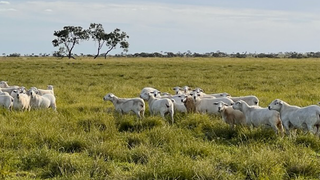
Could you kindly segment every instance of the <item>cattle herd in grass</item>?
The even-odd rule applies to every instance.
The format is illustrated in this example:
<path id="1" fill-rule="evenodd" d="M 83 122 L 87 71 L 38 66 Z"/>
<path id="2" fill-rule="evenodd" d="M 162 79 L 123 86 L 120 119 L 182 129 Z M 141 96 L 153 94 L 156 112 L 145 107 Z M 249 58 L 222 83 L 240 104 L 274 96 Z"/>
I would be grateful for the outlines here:
<path id="1" fill-rule="evenodd" d="M 120 98 L 110 92 L 102 98 L 106 101 L 111 101 L 118 113 L 123 114 L 134 112 L 140 120 L 144 117 L 147 101 L 151 117 L 158 114 L 165 119 L 168 114 L 172 123 L 174 123 L 174 113 L 178 112 L 183 113 L 198 113 L 219 115 L 225 123 L 229 124 L 232 129 L 235 125 L 259 127 L 262 126 L 269 126 L 277 133 L 282 133 L 284 128 L 287 134 L 290 134 L 290 129 L 301 129 L 319 135 L 320 117 L 320 107 L 316 105 L 312 105 L 304 107 L 293 106 L 279 99 L 274 100 L 265 108 L 259 106 L 259 100 L 256 96 L 252 95 L 238 97 L 234 97 L 225 92 L 210 94 L 206 93 L 200 88 L 191 89 L 187 86 L 181 87 L 173 87 L 174 94 L 162 93 L 158 90 L 150 87 L 146 87 L 141 90 L 140 97 L 130 98 Z M 48 85 L 46 89 L 40 89 L 33 87 L 27 90 L 25 87 L 15 86 L 9 86 L 6 81 L 0 81 L 0 106 L 10 110 L 30 111 L 32 109 L 51 108 L 56 111 L 56 100 L 52 84 Z"/>
<path id="2" fill-rule="evenodd" d="M 173 87 L 174 94 L 162 93 L 158 90 L 150 87 L 146 87 L 141 90 L 140 97 L 132 98 L 120 98 L 110 92 L 102 98 L 106 101 L 111 101 L 118 113 L 123 114 L 133 111 L 137 116 L 139 118 L 144 118 L 144 114 L 146 107 L 145 102 L 147 102 L 149 106 L 150 115 L 160 114 L 165 119 L 165 115 L 168 113 L 173 124 L 174 120 L 174 112 L 189 113 L 199 113 L 220 115 L 223 121 L 228 124 L 229 124 L 232 129 L 236 125 L 257 127 L 264 126 L 270 127 L 277 133 L 283 133 L 284 128 L 287 134 L 290 134 L 290 129 L 300 129 L 319 135 L 320 117 L 320 107 L 316 105 L 312 105 L 304 107 L 293 106 L 279 99 L 275 99 L 265 108 L 259 106 L 259 99 L 255 96 L 251 95 L 238 97 L 233 97 L 229 94 L 224 92 L 211 94 L 206 93 L 200 88 L 191 89 L 187 86 L 181 87 Z"/>

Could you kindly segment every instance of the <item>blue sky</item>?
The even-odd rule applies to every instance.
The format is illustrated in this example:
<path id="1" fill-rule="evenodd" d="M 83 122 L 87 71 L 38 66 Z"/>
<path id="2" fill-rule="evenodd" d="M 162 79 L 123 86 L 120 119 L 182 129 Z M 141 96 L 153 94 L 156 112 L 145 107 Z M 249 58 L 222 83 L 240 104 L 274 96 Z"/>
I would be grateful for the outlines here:
<path id="1" fill-rule="evenodd" d="M 54 30 L 60 30 L 65 26 L 81 26 L 87 29 L 90 23 L 101 23 L 107 32 L 119 28 L 130 36 L 128 40 L 130 44 L 128 53 L 151 52 L 184 52 L 188 51 L 203 53 L 220 51 L 230 53 L 237 52 L 266 53 L 289 52 L 293 51 L 300 52 L 320 51 L 320 0 L 281 0 L 277 1 L 253 0 L 203 0 L 199 1 L 183 0 L 170 1 L 166 0 L 159 1 L 155 0 L 94 0 L 88 1 L 50 0 L 44 1 L 0 0 L 0 20 L 1 24 L 0 33 L 0 53 L 15 53 L 28 54 L 51 53 L 57 49 L 52 46 L 51 42 L 54 38 L 53 34 Z M 97 45 L 94 41 L 85 41 L 75 47 L 74 53 L 96 54 Z M 122 49 L 118 48 L 111 52 L 111 54 L 121 53 Z"/>

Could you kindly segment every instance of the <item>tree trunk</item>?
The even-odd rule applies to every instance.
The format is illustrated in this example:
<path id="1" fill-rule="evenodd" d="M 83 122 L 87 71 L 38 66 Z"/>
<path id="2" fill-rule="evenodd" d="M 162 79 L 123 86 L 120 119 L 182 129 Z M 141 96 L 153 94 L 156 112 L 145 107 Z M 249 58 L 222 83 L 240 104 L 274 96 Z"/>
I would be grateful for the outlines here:
<path id="1" fill-rule="evenodd" d="M 74 55 L 73 57 L 72 54 L 71 49 L 68 54 L 68 58 L 70 59 L 72 59 L 70 58 L 75 59 Z"/>
<path id="2" fill-rule="evenodd" d="M 76 59 L 71 55 L 72 53 L 72 51 L 76 43 L 76 40 L 74 40 L 72 45 L 68 52 L 68 54 L 69 60 L 71 58 Z"/>
<path id="3" fill-rule="evenodd" d="M 100 49 L 98 47 L 98 52 L 97 53 L 94 57 L 95 60 L 99 55 L 100 53 Z"/>
<path id="4" fill-rule="evenodd" d="M 68 53 L 68 57 L 70 60 L 71 56 L 71 49 Z"/>
<path id="5" fill-rule="evenodd" d="M 107 55 L 114 47 L 114 46 L 110 48 L 105 54 L 105 60 L 107 56 Z"/>
<path id="6" fill-rule="evenodd" d="M 101 49 L 105 41 L 102 41 L 102 43 L 99 39 L 98 44 L 98 51 L 94 58 L 95 59 L 99 56 L 100 52 Z"/>

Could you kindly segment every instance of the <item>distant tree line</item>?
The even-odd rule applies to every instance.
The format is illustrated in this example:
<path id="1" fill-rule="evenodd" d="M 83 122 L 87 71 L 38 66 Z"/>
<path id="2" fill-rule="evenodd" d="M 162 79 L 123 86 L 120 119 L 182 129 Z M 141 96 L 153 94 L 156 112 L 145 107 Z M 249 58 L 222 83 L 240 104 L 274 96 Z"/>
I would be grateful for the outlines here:
<path id="1" fill-rule="evenodd" d="M 187 51 L 188 52 L 180 53 L 182 52 L 175 53 L 171 52 L 159 53 L 157 52 L 153 53 L 149 53 L 141 52 L 143 53 L 125 54 L 119 54 L 114 56 L 119 57 L 168 57 L 166 58 L 175 57 L 221 57 L 242 58 L 298 58 L 296 59 L 305 58 L 320 58 L 320 52 L 311 52 L 303 53 L 293 52 L 289 52 L 281 53 L 283 52 L 275 53 L 246 53 L 248 52 L 240 53 L 232 53 L 230 54 L 218 51 L 217 52 L 203 53 L 199 53 Z"/>
<path id="2" fill-rule="evenodd" d="M 320 58 L 320 52 L 311 52 L 303 53 L 293 52 L 265 53 L 232 53 L 230 54 L 218 51 L 217 52 L 203 53 L 195 53 L 197 52 L 192 53 L 191 51 L 186 51 L 188 52 L 180 52 L 176 53 L 170 52 L 160 52 L 148 53 L 144 52 L 131 54 L 124 53 L 113 55 L 108 55 L 107 53 L 95 54 L 82 54 L 84 53 L 76 54 L 72 54 L 73 57 L 94 57 L 92 58 L 101 57 L 108 57 L 106 56 L 113 57 L 161 57 L 165 58 L 178 57 L 220 57 L 243 58 L 294 58 L 298 59 L 305 58 Z M 29 57 L 47 57 L 51 56 L 56 57 L 65 57 L 60 54 L 56 52 L 55 51 L 52 55 L 50 54 L 42 53 L 38 54 L 38 55 L 33 53 L 31 54 L 26 54 L 22 55 L 18 53 L 14 53 L 6 55 L 5 53 L 2 53 L 3 56 L 12 57 L 18 57 L 22 56 Z"/>

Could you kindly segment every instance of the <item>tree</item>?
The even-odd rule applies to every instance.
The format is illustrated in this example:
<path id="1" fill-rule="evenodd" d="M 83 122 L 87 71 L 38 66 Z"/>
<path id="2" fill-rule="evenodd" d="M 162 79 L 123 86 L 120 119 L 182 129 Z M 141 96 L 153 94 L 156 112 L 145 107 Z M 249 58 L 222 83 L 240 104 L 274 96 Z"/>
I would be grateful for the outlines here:
<path id="1" fill-rule="evenodd" d="M 105 59 L 107 55 L 112 49 L 116 48 L 116 47 L 118 43 L 120 44 L 120 48 L 123 48 L 124 51 L 127 52 L 129 47 L 129 44 L 126 39 L 130 37 L 124 32 L 121 32 L 120 29 L 116 28 L 114 31 L 106 35 L 107 41 L 106 40 L 106 45 L 108 49 L 105 54 Z"/>
<path id="2" fill-rule="evenodd" d="M 94 59 L 98 57 L 102 48 L 104 44 L 106 45 L 108 49 L 105 54 L 105 59 L 107 55 L 107 54 L 119 44 L 120 44 L 120 48 L 123 48 L 127 53 L 129 45 L 129 43 L 125 40 L 130 37 L 124 32 L 121 32 L 118 28 L 114 30 L 115 31 L 109 33 L 105 33 L 104 29 L 102 25 L 102 24 L 91 23 L 89 29 L 89 33 L 91 37 L 93 40 L 98 42 L 98 49 L 97 53 L 94 57 Z"/>
<path id="3" fill-rule="evenodd" d="M 72 55 L 72 51 L 75 45 L 78 44 L 79 44 L 80 40 L 85 40 L 89 39 L 89 35 L 88 30 L 84 30 L 82 27 L 78 26 L 79 27 L 71 26 L 65 26 L 64 25 L 63 30 L 56 31 L 55 30 L 53 35 L 57 37 L 57 38 L 52 41 L 53 46 L 56 47 L 60 46 L 61 44 L 65 46 L 66 49 L 60 47 L 59 50 L 59 51 L 63 50 L 63 53 L 67 55 L 69 59 L 71 58 L 75 59 Z"/>
<path id="4" fill-rule="evenodd" d="M 66 55 L 65 51 L 66 52 L 64 47 L 59 47 L 59 50 L 58 51 L 54 51 L 52 55 L 55 57 L 61 57 L 61 58 L 65 57 L 65 53 Z"/>
<path id="5" fill-rule="evenodd" d="M 102 24 L 91 23 L 89 29 L 89 33 L 91 36 L 91 37 L 93 40 L 98 42 L 98 49 L 97 53 L 94 57 L 94 59 L 98 57 L 100 53 L 101 48 L 102 48 L 106 41 L 106 34 L 103 28 Z"/>

